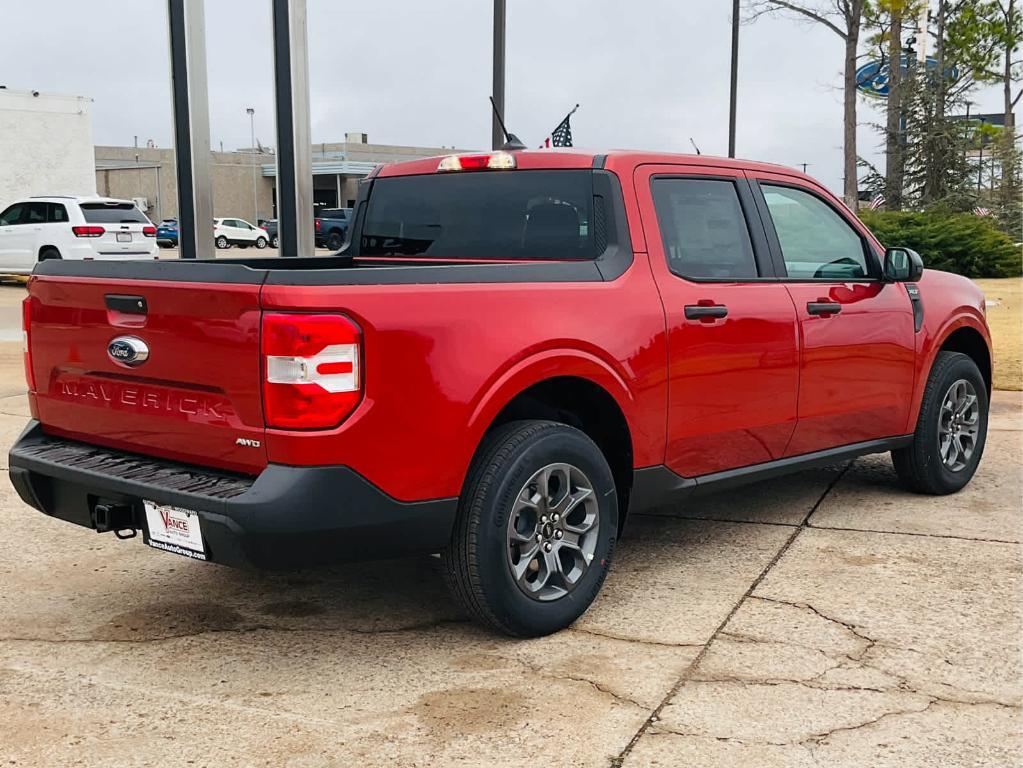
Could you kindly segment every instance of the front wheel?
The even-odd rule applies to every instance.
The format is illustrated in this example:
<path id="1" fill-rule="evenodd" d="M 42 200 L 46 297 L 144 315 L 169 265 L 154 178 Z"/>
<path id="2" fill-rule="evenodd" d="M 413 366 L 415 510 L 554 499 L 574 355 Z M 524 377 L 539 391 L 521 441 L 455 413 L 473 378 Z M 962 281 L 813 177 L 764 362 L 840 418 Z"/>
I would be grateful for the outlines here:
<path id="1" fill-rule="evenodd" d="M 567 425 L 546 421 L 518 421 L 496 428 L 483 443 L 474 459 L 459 504 L 458 517 L 450 545 L 442 555 L 447 582 L 455 598 L 481 624 L 514 637 L 545 636 L 570 625 L 586 611 L 600 590 L 609 568 L 617 535 L 618 509 L 613 475 L 602 452 L 586 434 Z"/>
<path id="2" fill-rule="evenodd" d="M 939 352 L 932 367 L 924 392 L 916 428 L 910 445 L 892 452 L 893 463 L 900 479 L 905 486 L 917 492 L 937 495 L 953 493 L 964 487 L 972 478 L 981 460 L 986 440 L 989 401 L 986 383 L 976 363 L 967 355 L 953 352 Z"/>
<path id="3" fill-rule="evenodd" d="M 259 237 L 256 241 L 256 245 L 257 249 L 262 249 L 266 248 L 267 244 L 267 240 L 263 237 Z"/>

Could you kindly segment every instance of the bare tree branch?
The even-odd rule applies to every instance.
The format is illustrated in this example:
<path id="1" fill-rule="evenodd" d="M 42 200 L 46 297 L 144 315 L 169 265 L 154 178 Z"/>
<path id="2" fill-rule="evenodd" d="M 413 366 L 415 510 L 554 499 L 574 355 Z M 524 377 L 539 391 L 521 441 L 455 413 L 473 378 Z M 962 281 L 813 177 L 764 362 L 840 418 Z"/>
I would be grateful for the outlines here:
<path id="1" fill-rule="evenodd" d="M 754 6 L 752 10 L 752 19 L 775 11 L 786 10 L 823 25 L 832 31 L 844 40 L 848 38 L 848 32 L 843 30 L 823 13 L 787 0 L 761 0 L 757 5 L 762 7 L 758 8 Z M 836 8 L 844 16 L 844 12 Z"/>

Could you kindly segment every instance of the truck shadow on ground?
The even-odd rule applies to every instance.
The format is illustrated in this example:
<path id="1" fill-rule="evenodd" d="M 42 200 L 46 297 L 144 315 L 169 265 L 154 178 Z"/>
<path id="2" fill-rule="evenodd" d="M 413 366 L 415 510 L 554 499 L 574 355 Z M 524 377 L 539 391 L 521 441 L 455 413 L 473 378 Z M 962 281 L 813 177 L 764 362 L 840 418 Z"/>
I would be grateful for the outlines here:
<path id="1" fill-rule="evenodd" d="M 335 631 L 373 634 L 406 631 L 469 621 L 445 589 L 441 560 L 433 555 L 393 560 L 348 563 L 332 567 L 281 573 L 254 572 L 177 560 L 152 572 L 144 584 L 137 585 L 135 606 L 96 626 L 91 639 L 110 642 L 138 642 L 219 632 L 274 631 Z M 614 564 L 596 609 L 613 589 L 615 602 L 628 602 L 629 593 L 664 587 L 681 580 L 679 569 L 686 562 L 713 562 L 722 551 L 736 552 L 736 537 L 756 536 L 757 528 L 746 524 L 753 520 L 769 527 L 798 525 L 842 469 L 838 467 L 812 471 L 706 497 L 693 504 L 660 510 L 631 518 L 617 547 Z M 180 600 L 167 600 L 171 585 Z"/>

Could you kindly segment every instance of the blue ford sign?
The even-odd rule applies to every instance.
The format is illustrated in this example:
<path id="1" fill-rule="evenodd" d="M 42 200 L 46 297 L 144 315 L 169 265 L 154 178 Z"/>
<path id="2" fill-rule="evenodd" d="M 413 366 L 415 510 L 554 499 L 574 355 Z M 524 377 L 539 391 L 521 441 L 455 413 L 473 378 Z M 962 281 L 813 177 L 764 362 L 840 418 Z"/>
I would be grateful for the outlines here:
<path id="1" fill-rule="evenodd" d="M 866 95 L 878 98 L 887 98 L 890 91 L 890 62 L 886 60 L 872 60 L 861 66 L 856 73 L 857 88 Z M 956 81 L 960 75 L 956 67 L 951 67 L 946 70 L 946 76 L 949 80 Z M 909 59 L 907 55 L 903 54 L 900 60 L 901 70 L 905 75 L 909 67 Z M 927 57 L 926 66 L 928 70 L 936 70 L 938 66 L 937 58 Z"/>

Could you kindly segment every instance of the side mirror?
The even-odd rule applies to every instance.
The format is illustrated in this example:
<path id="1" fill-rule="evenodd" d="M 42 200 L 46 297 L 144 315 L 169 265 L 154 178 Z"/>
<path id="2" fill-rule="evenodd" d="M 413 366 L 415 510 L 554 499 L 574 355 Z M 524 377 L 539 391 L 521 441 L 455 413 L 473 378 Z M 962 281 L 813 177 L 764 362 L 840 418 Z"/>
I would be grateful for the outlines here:
<path id="1" fill-rule="evenodd" d="M 884 255 L 884 279 L 890 282 L 918 282 L 922 276 L 924 265 L 919 253 L 907 248 L 896 247 L 887 249 Z"/>

